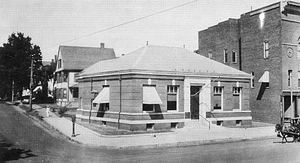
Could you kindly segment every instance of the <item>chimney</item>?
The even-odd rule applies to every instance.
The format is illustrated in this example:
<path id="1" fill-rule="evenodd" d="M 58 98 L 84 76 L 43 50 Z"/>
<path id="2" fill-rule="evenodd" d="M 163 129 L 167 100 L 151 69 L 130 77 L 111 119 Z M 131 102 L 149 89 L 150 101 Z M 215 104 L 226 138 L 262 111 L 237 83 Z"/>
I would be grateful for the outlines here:
<path id="1" fill-rule="evenodd" d="M 105 48 L 105 44 L 104 43 L 100 43 L 100 48 L 103 49 Z"/>

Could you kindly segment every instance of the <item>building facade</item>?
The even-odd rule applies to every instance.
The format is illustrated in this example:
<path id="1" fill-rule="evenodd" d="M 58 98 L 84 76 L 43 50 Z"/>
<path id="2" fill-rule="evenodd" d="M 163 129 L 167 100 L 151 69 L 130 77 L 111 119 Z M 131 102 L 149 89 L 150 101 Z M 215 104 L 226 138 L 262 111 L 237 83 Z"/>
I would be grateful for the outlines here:
<path id="1" fill-rule="evenodd" d="M 101 61 L 82 71 L 76 78 L 79 83 L 79 107 L 82 113 L 76 116 L 83 121 L 88 121 L 129 130 L 146 130 L 153 129 L 157 130 L 183 127 L 186 120 L 203 120 L 204 124 L 212 123 L 218 125 L 228 126 L 237 125 L 249 125 L 252 121 L 249 100 L 250 75 L 233 68 L 196 54 L 183 48 L 179 48 L 149 45 L 119 58 L 111 60 Z"/>
<path id="2" fill-rule="evenodd" d="M 79 89 L 77 84 L 78 84 L 75 80 L 75 74 L 81 71 L 91 65 L 101 60 L 111 59 L 115 59 L 115 54 L 113 49 L 104 47 L 104 43 L 101 43 L 100 47 L 88 47 L 66 46 L 60 46 L 58 52 L 56 60 L 56 69 L 54 75 L 54 88 L 55 94 L 54 92 L 56 103 L 61 106 L 78 107 L 78 93 Z"/>
<path id="3" fill-rule="evenodd" d="M 230 19 L 215 26 L 199 32 L 199 46 L 198 53 L 207 57 L 212 56 L 213 59 L 233 67 L 237 67 L 241 70 L 252 75 L 251 89 L 250 93 L 252 115 L 254 120 L 263 122 L 278 123 L 283 121 L 283 117 L 290 118 L 298 118 L 300 110 L 300 69 L 299 65 L 300 57 L 299 45 L 300 31 L 300 4 L 292 1 L 283 1 L 263 7 L 259 9 L 242 14 L 239 19 Z M 209 54 L 210 50 L 212 54 Z"/>

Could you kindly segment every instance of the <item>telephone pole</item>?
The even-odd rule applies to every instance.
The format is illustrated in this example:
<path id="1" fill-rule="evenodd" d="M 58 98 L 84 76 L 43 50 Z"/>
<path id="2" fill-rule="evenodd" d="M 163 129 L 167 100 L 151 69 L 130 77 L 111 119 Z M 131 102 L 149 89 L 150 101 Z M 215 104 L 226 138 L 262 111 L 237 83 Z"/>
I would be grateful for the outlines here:
<path id="1" fill-rule="evenodd" d="M 32 92 L 33 82 L 33 60 L 31 57 L 31 63 L 30 78 L 30 95 L 29 104 L 30 102 L 29 111 L 28 112 L 32 111 L 32 96 L 33 90 Z"/>

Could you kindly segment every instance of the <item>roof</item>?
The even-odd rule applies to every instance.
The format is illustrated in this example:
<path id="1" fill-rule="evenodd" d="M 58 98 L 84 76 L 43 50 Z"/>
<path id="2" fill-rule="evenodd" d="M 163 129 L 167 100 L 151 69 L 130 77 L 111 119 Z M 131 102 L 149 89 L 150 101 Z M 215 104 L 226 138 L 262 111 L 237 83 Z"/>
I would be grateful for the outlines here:
<path id="1" fill-rule="evenodd" d="M 80 73 L 79 77 L 91 76 L 96 75 L 105 74 L 128 71 L 134 71 L 147 72 L 151 71 L 155 73 L 155 74 L 160 73 L 165 74 L 170 73 L 184 75 L 184 74 L 219 75 L 236 76 L 249 78 L 251 75 L 226 65 L 203 56 L 195 53 L 183 48 L 160 46 L 148 45 L 121 57 L 110 60 L 101 61 L 87 68 Z"/>
<path id="2" fill-rule="evenodd" d="M 99 61 L 109 59 L 115 58 L 115 54 L 113 49 L 109 48 L 92 47 L 88 47 L 68 46 L 60 46 L 59 49 L 59 54 L 62 59 L 62 61 L 63 69 L 82 70 L 90 66 Z"/>

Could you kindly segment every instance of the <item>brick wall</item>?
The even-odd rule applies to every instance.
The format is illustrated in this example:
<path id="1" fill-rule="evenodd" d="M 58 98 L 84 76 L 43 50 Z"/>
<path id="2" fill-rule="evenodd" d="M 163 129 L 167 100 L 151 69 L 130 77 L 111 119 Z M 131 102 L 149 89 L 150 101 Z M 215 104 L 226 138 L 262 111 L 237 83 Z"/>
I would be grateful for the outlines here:
<path id="1" fill-rule="evenodd" d="M 240 19 L 241 54 L 241 64 L 242 70 L 248 73 L 254 72 L 254 83 L 255 87 L 250 91 L 251 93 L 250 97 L 251 101 L 251 109 L 254 121 L 261 121 L 274 123 L 278 123 L 280 119 L 280 97 L 282 85 L 282 77 L 281 46 L 281 21 L 280 8 L 278 7 L 271 10 L 264 12 L 264 19 L 260 19 L 263 17 L 260 13 L 253 15 L 249 13 L 242 15 Z M 266 88 L 264 84 L 257 81 L 261 78 L 265 71 L 269 71 L 269 88 Z M 264 41 L 267 41 L 269 44 L 269 57 L 264 59 Z"/>
<path id="2" fill-rule="evenodd" d="M 148 85 L 148 78 L 139 78 L 127 77 L 121 80 L 121 105 L 122 113 L 143 113 L 142 107 L 143 97 L 143 85 Z M 91 81 L 80 82 L 79 92 L 80 102 L 79 106 L 82 106 L 83 109 L 88 110 L 91 108 L 91 99 L 95 97 L 91 94 L 91 90 L 96 90 L 100 93 L 103 88 L 105 81 L 103 80 L 94 80 L 91 84 Z M 109 87 L 110 93 L 110 97 L 109 112 L 115 112 L 111 114 L 104 114 L 103 117 L 106 118 L 117 118 L 118 115 L 113 114 L 120 111 L 120 82 L 118 78 L 114 79 L 106 80 L 106 85 L 110 86 Z M 167 113 L 167 86 L 172 84 L 172 78 L 168 79 L 159 79 L 151 78 L 151 85 L 155 85 L 157 91 L 162 102 L 156 110 L 157 113 Z M 150 115 L 148 113 L 146 118 L 145 115 L 140 114 L 140 118 L 132 118 L 133 115 L 125 115 L 125 114 L 121 116 L 125 119 L 159 119 L 170 118 L 168 119 L 176 118 L 180 118 L 182 115 L 177 115 L 173 116 L 170 114 L 163 115 L 159 115 L 160 117 L 156 115 Z M 175 80 L 175 85 L 179 85 L 179 101 L 178 112 L 184 112 L 183 95 L 183 81 Z M 96 116 L 99 108 L 99 104 L 92 106 L 92 110 L 94 111 L 93 115 Z"/>
<path id="3" fill-rule="evenodd" d="M 234 98 L 233 93 L 233 87 L 241 87 L 241 107 L 241 111 L 245 111 L 250 110 L 250 97 L 249 86 L 249 82 L 244 82 L 232 81 L 222 81 L 219 83 L 222 88 L 223 86 L 223 111 L 233 111 L 233 109 L 237 109 L 238 108 L 234 108 L 233 99 Z M 212 100 L 211 102 L 213 106 L 215 102 L 214 99 L 213 90 L 214 88 L 212 87 L 218 86 L 218 82 L 213 82 L 212 85 L 211 89 L 212 93 Z M 237 82 L 238 82 L 238 86 L 237 83 Z"/>
<path id="4" fill-rule="evenodd" d="M 234 19 L 229 19 L 229 20 L 222 22 L 215 26 L 209 28 L 198 33 L 198 37 L 199 47 L 198 52 L 199 54 L 208 57 L 210 52 L 212 55 L 212 59 L 233 67 L 239 69 L 239 50 L 238 43 L 239 39 L 238 34 L 239 29 L 238 28 L 238 20 Z M 227 49 L 228 57 L 228 62 L 224 63 L 224 49 Z M 236 58 L 236 63 L 232 62 L 232 52 L 235 52 L 237 57 Z"/>

